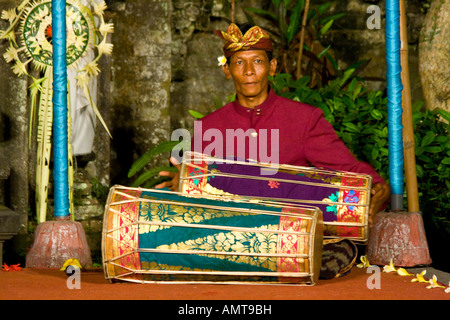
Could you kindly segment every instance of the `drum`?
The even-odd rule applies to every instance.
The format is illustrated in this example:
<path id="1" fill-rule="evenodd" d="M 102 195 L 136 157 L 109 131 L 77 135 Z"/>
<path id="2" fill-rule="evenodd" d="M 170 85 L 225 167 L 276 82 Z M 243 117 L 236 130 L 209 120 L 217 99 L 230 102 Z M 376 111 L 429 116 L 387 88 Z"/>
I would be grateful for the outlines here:
<path id="1" fill-rule="evenodd" d="M 370 198 L 370 193 L 372 182 L 372 176 L 349 172 L 325 170 L 316 168 L 285 165 L 272 166 L 268 164 L 215 158 L 193 152 L 186 152 L 183 157 L 179 188 L 180 192 L 185 194 L 216 195 L 233 198 L 244 196 L 258 199 L 311 205 L 316 206 L 323 212 L 324 234 L 324 239 L 347 239 L 361 243 L 368 243 L 368 222 Z"/>
<path id="2" fill-rule="evenodd" d="M 267 204 L 258 200 L 223 201 L 213 196 L 187 196 L 174 192 L 158 189 L 141 189 L 113 186 L 110 191 L 105 210 L 102 238 L 102 252 L 105 277 L 112 282 L 121 280 L 135 282 L 152 283 L 156 282 L 177 283 L 248 283 L 313 285 L 319 277 L 323 239 L 323 229 L 321 213 L 317 208 L 308 206 Z"/>

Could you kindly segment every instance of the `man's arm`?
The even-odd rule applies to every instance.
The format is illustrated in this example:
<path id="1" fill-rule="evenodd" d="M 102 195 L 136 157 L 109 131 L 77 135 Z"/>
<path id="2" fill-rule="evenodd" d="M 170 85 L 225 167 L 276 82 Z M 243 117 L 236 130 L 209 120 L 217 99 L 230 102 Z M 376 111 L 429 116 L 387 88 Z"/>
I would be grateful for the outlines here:
<path id="1" fill-rule="evenodd" d="M 373 179 L 373 183 L 371 192 L 372 194 L 369 212 L 369 225 L 371 225 L 376 214 L 385 209 L 390 197 L 390 187 L 386 182 L 376 171 L 370 164 L 358 160 L 351 152 L 344 143 L 337 135 L 333 127 L 324 117 L 320 109 L 317 109 L 312 115 L 306 130 L 306 142 L 305 151 L 307 155 L 307 159 L 315 166 L 344 171 L 347 171 L 371 175 Z"/>

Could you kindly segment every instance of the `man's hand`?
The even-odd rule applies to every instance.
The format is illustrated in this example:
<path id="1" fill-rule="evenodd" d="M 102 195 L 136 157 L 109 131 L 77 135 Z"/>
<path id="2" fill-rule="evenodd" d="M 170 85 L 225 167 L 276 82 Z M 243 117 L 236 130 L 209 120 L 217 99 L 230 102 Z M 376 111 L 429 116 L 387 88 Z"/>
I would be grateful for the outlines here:
<path id="1" fill-rule="evenodd" d="M 382 183 L 378 183 L 373 185 L 371 192 L 372 197 L 371 198 L 371 202 L 369 210 L 369 226 L 372 226 L 376 214 L 383 209 L 384 206 L 390 197 L 390 188 L 388 184 Z"/>
<path id="2" fill-rule="evenodd" d="M 159 175 L 164 176 L 170 177 L 171 179 L 155 186 L 155 188 L 168 188 L 172 191 L 178 191 L 179 183 L 179 179 L 180 175 L 181 165 L 177 160 L 176 158 L 172 157 L 171 156 L 170 161 L 178 170 L 177 172 L 163 171 L 159 172 Z"/>

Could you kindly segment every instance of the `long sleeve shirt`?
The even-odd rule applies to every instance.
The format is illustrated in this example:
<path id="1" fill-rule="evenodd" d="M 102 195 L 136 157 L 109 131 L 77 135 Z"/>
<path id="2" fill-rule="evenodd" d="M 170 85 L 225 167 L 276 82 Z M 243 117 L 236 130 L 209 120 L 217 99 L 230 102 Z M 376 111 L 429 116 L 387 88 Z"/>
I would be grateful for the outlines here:
<path id="1" fill-rule="evenodd" d="M 242 106 L 237 99 L 201 119 L 194 127 L 193 150 L 199 152 L 220 158 L 233 157 L 249 159 L 258 161 L 299 166 L 310 166 L 372 175 L 373 183 L 385 183 L 372 166 L 357 159 L 337 135 L 333 127 L 324 117 L 321 109 L 279 96 L 271 89 L 264 103 L 252 109 Z"/>

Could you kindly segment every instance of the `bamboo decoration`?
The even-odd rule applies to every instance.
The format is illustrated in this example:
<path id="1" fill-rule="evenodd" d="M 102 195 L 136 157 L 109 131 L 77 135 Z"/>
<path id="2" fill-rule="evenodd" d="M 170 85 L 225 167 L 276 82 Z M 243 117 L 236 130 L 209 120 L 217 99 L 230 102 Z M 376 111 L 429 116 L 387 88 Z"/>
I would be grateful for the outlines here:
<path id="1" fill-rule="evenodd" d="M 46 221 L 46 216 L 52 142 L 53 110 L 52 98 L 54 91 L 52 87 L 53 81 L 53 67 L 52 0 L 24 0 L 15 8 L 2 11 L 1 18 L 9 21 L 9 27 L 5 30 L 0 30 L 0 41 L 7 40 L 10 45 L 3 56 L 7 63 L 13 63 L 12 71 L 19 77 L 24 75 L 31 78 L 30 95 L 31 104 L 30 109 L 30 118 L 29 141 L 31 146 L 31 134 L 37 112 L 37 152 L 36 185 L 36 203 L 38 223 Z M 76 78 L 77 86 L 81 87 L 97 117 L 111 137 L 108 129 L 91 97 L 88 87 L 91 79 L 99 74 L 98 61 L 103 54 L 109 55 L 112 51 L 112 44 L 107 42 L 108 34 L 113 33 L 113 24 L 105 22 L 104 17 L 106 3 L 101 0 L 83 0 L 91 7 L 92 11 L 79 0 L 67 0 L 63 4 L 66 8 L 66 43 L 67 59 L 66 68 L 76 68 L 78 73 Z M 68 133 L 67 141 L 68 153 L 69 196 L 72 200 L 73 166 L 70 139 L 70 133 Z M 96 58 L 82 68 L 78 66 L 81 57 L 92 50 L 96 50 Z M 28 70 L 28 65 L 33 66 L 41 78 L 33 76 Z M 66 119 L 68 128 L 71 128 L 69 114 Z M 71 217 L 73 220 L 73 204 L 71 203 Z M 99 28 L 95 24 L 96 19 L 99 23 Z"/>
<path id="2" fill-rule="evenodd" d="M 408 58 L 408 49 L 405 0 L 400 0 L 400 31 L 401 47 L 400 51 L 401 57 L 401 65 L 402 67 L 401 76 L 403 87 L 402 96 L 403 114 L 403 135 L 404 163 L 408 210 L 410 212 L 420 212 L 419 205 L 416 168 L 415 153 L 414 145 L 415 147 L 414 137 L 411 104 L 409 69 Z"/>

